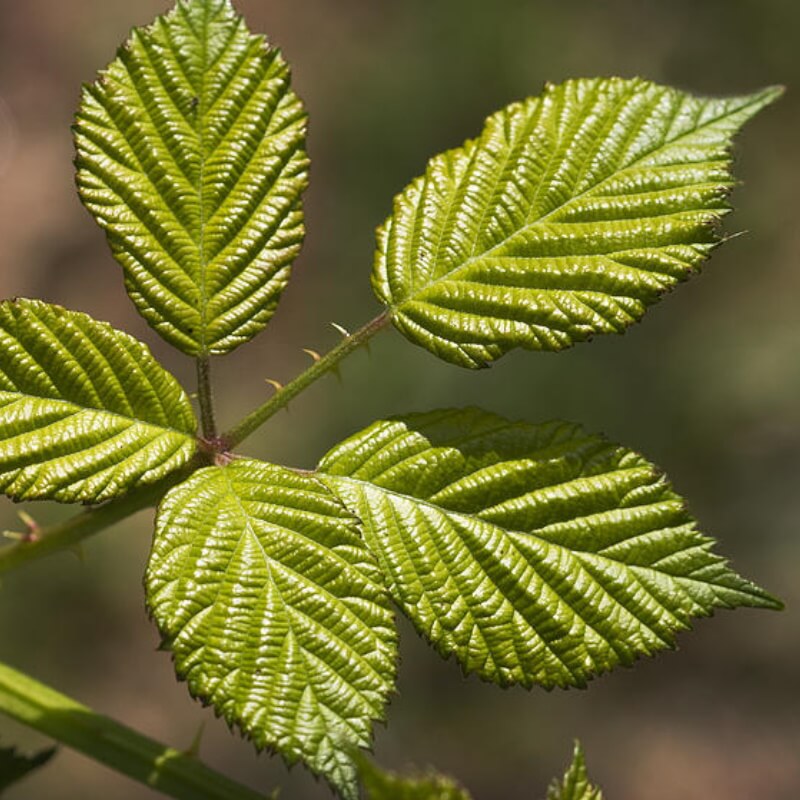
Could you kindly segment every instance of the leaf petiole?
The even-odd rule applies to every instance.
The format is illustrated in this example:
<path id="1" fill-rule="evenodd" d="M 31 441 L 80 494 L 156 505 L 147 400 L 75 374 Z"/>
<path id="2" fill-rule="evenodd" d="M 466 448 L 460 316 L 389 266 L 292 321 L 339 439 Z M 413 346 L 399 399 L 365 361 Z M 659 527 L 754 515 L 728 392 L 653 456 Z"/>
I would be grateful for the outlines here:
<path id="1" fill-rule="evenodd" d="M 264 796 L 214 771 L 189 754 L 166 746 L 124 725 L 97 713 L 72 699 L 0 662 L 0 711 L 54 739 L 154 789 L 178 800 L 264 800 Z"/>
<path id="2" fill-rule="evenodd" d="M 387 309 L 353 333 L 346 336 L 342 341 L 290 382 L 281 388 L 267 401 L 254 410 L 237 425 L 221 437 L 227 449 L 232 449 L 248 437 L 278 411 L 287 406 L 289 402 L 320 378 L 329 372 L 335 370 L 343 359 L 370 340 L 375 334 L 384 329 L 391 319 L 391 311 Z"/>

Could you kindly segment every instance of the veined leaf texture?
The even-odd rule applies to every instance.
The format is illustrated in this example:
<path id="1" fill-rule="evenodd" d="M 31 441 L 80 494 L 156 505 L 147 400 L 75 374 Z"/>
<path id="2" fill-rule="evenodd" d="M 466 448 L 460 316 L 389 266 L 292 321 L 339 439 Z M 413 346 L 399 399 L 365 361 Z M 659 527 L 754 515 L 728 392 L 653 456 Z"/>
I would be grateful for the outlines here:
<path id="1" fill-rule="evenodd" d="M 230 351 L 262 330 L 272 316 L 304 236 L 301 194 L 307 183 L 307 158 L 304 150 L 306 118 L 301 102 L 289 87 L 289 70 L 277 50 L 267 46 L 262 36 L 252 36 L 228 0 L 182 1 L 148 28 L 136 29 L 120 54 L 95 83 L 85 88 L 75 127 L 79 191 L 84 204 L 107 233 L 113 253 L 123 268 L 127 289 L 140 313 L 168 341 L 190 355 L 220 354 Z"/>
<path id="2" fill-rule="evenodd" d="M 16 499 L 52 499 L 67 502 L 100 502 L 141 484 L 152 483 L 187 463 L 196 450 L 196 420 L 188 398 L 176 381 L 155 360 L 147 347 L 132 337 L 86 315 L 34 300 L 20 300 L 0 302 L 0 352 L 4 353 L 0 369 L 0 490 Z"/>
<path id="3" fill-rule="evenodd" d="M 726 198 L 732 184 L 729 153 L 733 136 L 746 121 L 778 96 L 780 89 L 772 88 L 750 95 L 721 99 L 700 98 L 641 79 L 575 79 L 556 86 L 548 85 L 542 95 L 509 106 L 490 117 L 480 137 L 431 159 L 426 172 L 395 198 L 392 213 L 379 231 L 372 285 L 379 299 L 391 309 L 394 324 L 408 339 L 448 361 L 470 368 L 484 367 L 514 347 L 558 351 L 600 333 L 620 333 L 643 315 L 647 307 L 699 267 L 719 240 L 716 227 L 729 208 Z"/>
<path id="4" fill-rule="evenodd" d="M 319 480 L 259 461 L 239 459 L 226 466 L 205 468 L 168 493 L 158 511 L 154 544 L 146 576 L 148 605 L 174 656 L 178 674 L 186 679 L 192 693 L 212 705 L 229 723 L 238 725 L 258 746 L 274 748 L 291 763 L 301 758 L 350 800 L 358 798 L 353 750 L 370 745 L 372 720 L 383 718 L 385 701 L 395 682 L 396 637 L 392 614 L 377 563 L 359 535 L 355 519 Z"/>
<path id="5" fill-rule="evenodd" d="M 377 422 L 328 452 L 320 464 L 320 475 L 362 522 L 365 541 L 378 557 L 394 598 L 422 634 L 445 656 L 454 655 L 465 670 L 502 685 L 583 686 L 592 676 L 674 645 L 675 632 L 688 628 L 692 618 L 711 614 L 713 609 L 741 606 L 779 607 L 776 600 L 729 569 L 724 559 L 712 552 L 712 540 L 699 533 L 683 502 L 655 467 L 638 455 L 562 421 L 539 425 L 510 421 L 477 409 L 437 411 Z"/>

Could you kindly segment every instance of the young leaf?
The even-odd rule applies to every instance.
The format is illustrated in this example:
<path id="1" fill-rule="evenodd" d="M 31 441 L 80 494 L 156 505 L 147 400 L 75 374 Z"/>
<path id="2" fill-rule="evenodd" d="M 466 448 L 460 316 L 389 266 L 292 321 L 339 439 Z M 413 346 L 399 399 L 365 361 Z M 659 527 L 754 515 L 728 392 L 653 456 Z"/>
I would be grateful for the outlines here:
<path id="1" fill-rule="evenodd" d="M 603 800 L 601 791 L 590 784 L 587 772 L 583 751 L 580 743 L 576 741 L 573 755 L 573 759 L 562 781 L 554 781 L 548 791 L 547 800 Z"/>
<path id="2" fill-rule="evenodd" d="M 26 755 L 20 752 L 14 747 L 0 747 L 0 794 L 33 771 L 47 764 L 55 754 L 56 748 L 52 747 L 41 750 L 31 755 Z"/>
<path id="3" fill-rule="evenodd" d="M 301 195 L 307 183 L 307 159 L 304 149 L 306 116 L 299 100 L 289 87 L 289 70 L 276 49 L 266 46 L 263 37 L 251 35 L 228 0 L 180 0 L 174 9 L 145 29 L 135 29 L 119 56 L 83 94 L 75 128 L 77 180 L 82 201 L 106 231 L 114 254 L 123 267 L 127 289 L 141 314 L 168 341 L 190 355 L 227 353 L 262 330 L 273 313 L 304 235 Z"/>
<path id="4" fill-rule="evenodd" d="M 452 778 L 430 771 L 424 775 L 408 777 L 380 769 L 377 765 L 362 757 L 358 761 L 358 770 L 365 792 L 367 800 L 471 800 L 469 793 L 455 782 Z"/>
<path id="5" fill-rule="evenodd" d="M 542 96 L 511 105 L 489 118 L 480 137 L 432 159 L 425 174 L 395 198 L 393 212 L 380 230 L 372 282 L 379 299 L 391 309 L 395 325 L 406 337 L 444 359 L 466 367 L 483 367 L 514 347 L 557 351 L 599 333 L 622 332 L 665 292 L 694 272 L 719 240 L 714 229 L 729 208 L 725 198 L 733 182 L 729 171 L 731 138 L 746 121 L 780 94 L 775 87 L 750 95 L 725 99 L 699 98 L 645 81 L 614 78 L 574 80 L 557 86 L 547 85 Z"/>
<path id="6" fill-rule="evenodd" d="M 86 315 L 34 300 L 19 300 L 0 302 L 0 491 L 16 499 L 52 499 L 67 502 L 99 502 L 118 495 L 138 485 L 155 482 L 186 463 L 196 451 L 196 421 L 189 400 L 175 379 L 154 360 L 148 348 L 132 337 Z"/>
<path id="7" fill-rule="evenodd" d="M 178 674 L 187 680 L 192 693 L 215 707 L 230 724 L 237 724 L 260 747 L 274 747 L 290 764 L 301 759 L 351 800 L 357 798 L 356 769 L 351 753 L 355 747 L 370 745 L 372 720 L 380 719 L 395 676 L 396 638 L 392 617 L 377 565 L 358 534 L 354 519 L 318 480 L 272 465 L 242 458 L 222 467 L 205 468 L 168 493 L 158 512 L 154 545 L 145 580 L 149 607 L 173 654 Z"/>
<path id="8" fill-rule="evenodd" d="M 653 466 L 636 454 L 565 422 L 534 425 L 513 422 L 477 409 L 437 411 L 378 422 L 333 449 L 320 463 L 321 477 L 362 521 L 366 543 L 379 558 L 394 598 L 418 628 L 444 656 L 454 654 L 465 670 L 502 685 L 582 686 L 594 675 L 673 645 L 675 632 L 690 627 L 691 617 L 710 615 L 715 607 L 754 606 L 775 608 L 777 601 L 730 570 L 723 559 L 711 552 L 712 541 L 700 534 L 681 500 Z"/>

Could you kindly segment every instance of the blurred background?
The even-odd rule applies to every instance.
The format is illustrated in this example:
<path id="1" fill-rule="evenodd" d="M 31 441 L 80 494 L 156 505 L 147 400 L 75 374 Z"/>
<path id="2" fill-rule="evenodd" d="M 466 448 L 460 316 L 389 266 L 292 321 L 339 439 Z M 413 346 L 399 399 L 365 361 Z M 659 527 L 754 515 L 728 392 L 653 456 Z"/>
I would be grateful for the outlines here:
<path id="1" fill-rule="evenodd" d="M 479 800 L 543 798 L 549 778 L 565 769 L 575 736 L 583 740 L 591 773 L 611 800 L 796 800 L 800 795 L 799 627 L 800 419 L 800 229 L 798 215 L 800 92 L 800 5 L 792 0 L 453 0 L 389 2 L 378 0 L 237 0 L 250 25 L 283 49 L 311 118 L 312 184 L 307 196 L 307 239 L 291 284 L 268 331 L 213 367 L 219 418 L 226 428 L 272 392 L 263 378 L 286 381 L 308 365 L 302 347 L 324 351 L 337 341 L 331 320 L 353 330 L 379 311 L 369 286 L 375 228 L 389 212 L 392 196 L 423 169 L 428 157 L 478 133 L 485 116 L 514 99 L 538 93 L 544 81 L 598 75 L 641 76 L 707 94 L 740 93 L 778 82 L 789 86 L 784 100 L 751 122 L 737 143 L 736 174 L 741 180 L 726 231 L 748 231 L 716 252 L 704 273 L 666 299 L 623 337 L 605 337 L 558 355 L 513 352 L 490 369 L 473 374 L 445 364 L 389 332 L 344 364 L 341 381 L 324 379 L 245 445 L 246 453 L 307 468 L 336 441 L 385 414 L 475 403 L 512 418 L 576 420 L 640 451 L 663 467 L 735 568 L 786 600 L 786 612 L 726 611 L 679 637 L 680 649 L 598 679 L 584 692 L 503 691 L 462 676 L 455 663 L 441 661 L 403 621 L 399 691 L 376 738 L 376 756 L 387 767 L 433 766 L 456 775 Z M 81 207 L 74 192 L 70 127 L 81 84 L 108 62 L 131 26 L 146 23 L 169 6 L 164 0 L 0 0 L 0 296 L 36 296 L 93 314 L 144 339 L 191 392 L 193 363 L 168 349 L 134 313 L 102 234 Z M 287 772 L 280 759 L 260 756 L 187 695 L 145 614 L 141 581 L 151 536 L 151 515 L 143 514 L 84 543 L 83 558 L 61 554 L 5 576 L 0 591 L 0 659 L 172 745 L 186 748 L 205 723 L 201 754 L 210 764 L 263 791 L 282 785 L 281 797 L 296 800 L 330 797 L 301 767 Z M 153 793 L 71 752 L 61 751 L 51 765 L 7 793 L 10 800 L 153 797 Z M 45 740 L 1 718 L 0 741 L 35 747 Z M 46 504 L 29 508 L 42 523 L 60 518 L 66 509 Z M 19 528 L 12 504 L 0 505 L 0 527 Z"/>

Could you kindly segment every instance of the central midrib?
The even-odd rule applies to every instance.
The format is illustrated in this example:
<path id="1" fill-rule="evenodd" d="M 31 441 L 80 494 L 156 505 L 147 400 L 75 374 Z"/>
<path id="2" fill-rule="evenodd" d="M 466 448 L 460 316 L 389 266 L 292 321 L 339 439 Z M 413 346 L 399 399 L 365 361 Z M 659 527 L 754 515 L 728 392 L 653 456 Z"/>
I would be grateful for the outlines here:
<path id="1" fill-rule="evenodd" d="M 397 304 L 390 306 L 392 312 L 402 309 L 404 305 L 415 302 L 439 282 L 456 279 L 458 273 L 468 270 L 474 263 L 489 257 L 509 243 L 512 239 L 521 233 L 545 222 L 554 215 L 590 194 L 621 173 L 634 167 L 664 148 L 675 145 L 683 139 L 704 129 L 735 113 L 741 112 L 749 106 L 762 101 L 759 95 L 750 97 L 749 101 L 734 109 L 727 108 L 720 114 L 706 121 L 703 125 L 684 132 L 670 140 L 661 142 L 655 147 L 642 154 L 629 164 L 613 172 L 581 192 L 569 198 L 540 217 L 525 224 L 484 252 L 472 255 L 462 263 L 434 280 Z M 541 184 L 537 184 L 537 193 Z"/>

